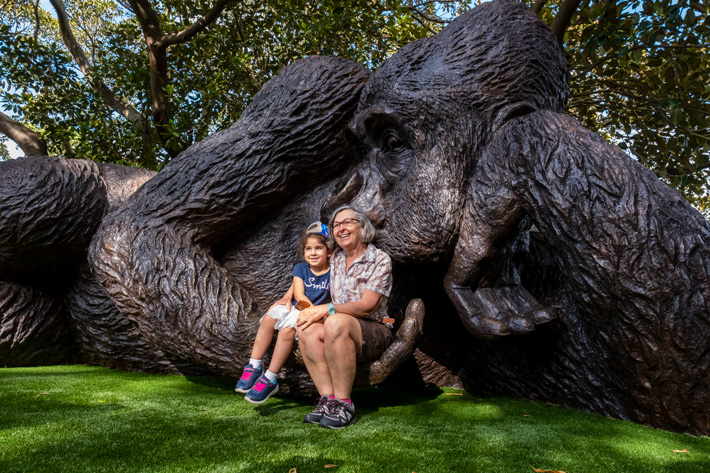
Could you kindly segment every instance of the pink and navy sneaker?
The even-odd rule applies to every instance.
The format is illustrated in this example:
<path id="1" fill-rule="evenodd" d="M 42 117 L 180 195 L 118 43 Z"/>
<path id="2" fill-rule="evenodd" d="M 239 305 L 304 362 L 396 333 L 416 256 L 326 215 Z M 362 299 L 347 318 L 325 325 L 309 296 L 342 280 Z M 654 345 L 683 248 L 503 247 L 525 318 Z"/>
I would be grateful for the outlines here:
<path id="1" fill-rule="evenodd" d="M 271 395 L 277 393 L 279 389 L 276 381 L 272 383 L 265 375 L 259 378 L 253 388 L 249 390 L 245 397 L 246 400 L 254 404 L 262 404 L 266 402 Z"/>
<path id="2" fill-rule="evenodd" d="M 239 393 L 247 393 L 253 387 L 257 380 L 263 373 L 263 367 L 255 368 L 250 364 L 247 364 L 239 381 L 236 385 L 235 391 Z"/>

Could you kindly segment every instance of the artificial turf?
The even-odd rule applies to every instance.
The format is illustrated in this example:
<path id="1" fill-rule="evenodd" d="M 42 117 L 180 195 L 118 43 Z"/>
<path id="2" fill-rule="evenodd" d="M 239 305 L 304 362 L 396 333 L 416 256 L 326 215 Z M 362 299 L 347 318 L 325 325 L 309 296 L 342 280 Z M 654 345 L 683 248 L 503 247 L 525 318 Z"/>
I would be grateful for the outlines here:
<path id="1" fill-rule="evenodd" d="M 32 368 L 0 368 L 0 472 L 275 472 L 292 473 L 321 472 L 418 472 L 532 472 L 536 469 L 581 473 L 663 472 L 710 473 L 710 438 L 668 432 L 547 404 L 507 398 L 471 394 L 460 390 L 435 388 L 409 389 L 382 386 L 355 390 L 353 394 L 359 422 L 339 432 L 301 422 L 313 406 L 306 402 L 278 396 L 256 407 L 234 392 L 232 382 L 221 378 L 148 375 L 79 365 Z"/>

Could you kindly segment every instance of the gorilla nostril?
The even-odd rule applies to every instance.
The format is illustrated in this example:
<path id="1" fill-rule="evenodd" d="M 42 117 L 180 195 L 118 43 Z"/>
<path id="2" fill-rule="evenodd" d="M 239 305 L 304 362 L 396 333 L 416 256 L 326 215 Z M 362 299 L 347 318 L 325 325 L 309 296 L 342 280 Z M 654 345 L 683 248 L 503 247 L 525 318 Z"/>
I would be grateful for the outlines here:
<path id="1" fill-rule="evenodd" d="M 362 176 L 358 171 L 344 184 L 336 194 L 327 198 L 321 209 L 321 217 L 325 220 L 329 219 L 333 211 L 342 205 L 349 203 L 355 198 L 365 182 Z"/>
<path id="2" fill-rule="evenodd" d="M 374 226 L 379 229 L 383 228 L 384 226 L 385 219 L 381 208 L 377 207 L 370 210 L 367 213 L 368 218 L 369 218 Z"/>

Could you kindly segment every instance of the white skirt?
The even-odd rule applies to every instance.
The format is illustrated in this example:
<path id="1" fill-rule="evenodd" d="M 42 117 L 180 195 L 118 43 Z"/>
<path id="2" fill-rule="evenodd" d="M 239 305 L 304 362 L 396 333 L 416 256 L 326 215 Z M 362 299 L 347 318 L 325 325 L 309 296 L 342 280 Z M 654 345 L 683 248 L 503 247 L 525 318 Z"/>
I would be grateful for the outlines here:
<path id="1" fill-rule="evenodd" d="M 285 328 L 296 328 L 297 319 L 300 312 L 299 310 L 292 306 L 292 310 L 288 311 L 285 305 L 277 305 L 272 308 L 260 319 L 260 323 L 266 315 L 267 315 L 276 320 L 275 329 L 277 330 L 281 330 Z"/>

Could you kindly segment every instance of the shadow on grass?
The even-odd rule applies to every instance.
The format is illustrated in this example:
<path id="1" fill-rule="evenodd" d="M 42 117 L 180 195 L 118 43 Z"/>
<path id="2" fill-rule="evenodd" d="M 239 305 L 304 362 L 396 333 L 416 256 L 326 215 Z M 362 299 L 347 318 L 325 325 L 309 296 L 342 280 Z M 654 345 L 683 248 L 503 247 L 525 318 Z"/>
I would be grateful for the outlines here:
<path id="1" fill-rule="evenodd" d="M 265 403 L 260 405 L 254 405 L 254 410 L 261 416 L 275 416 L 285 411 L 293 409 L 294 407 L 305 406 L 309 405 L 300 400 L 290 398 L 272 397 Z M 304 408 L 304 415 L 307 413 Z"/>
<path id="2" fill-rule="evenodd" d="M 87 419 L 108 415 L 113 412 L 122 410 L 125 406 L 121 403 L 96 400 L 90 404 L 51 400 L 52 393 L 41 393 L 36 396 L 20 397 L 9 399 L 3 399 L 2 408 L 5 412 L 10 413 L 8 416 L 0 415 L 0 429 L 9 428 L 19 428 L 51 425 L 53 423 L 60 423 L 69 418 L 80 420 Z M 16 416 L 11 413 L 24 413 L 24 416 Z"/>
<path id="3" fill-rule="evenodd" d="M 406 390 L 389 386 L 373 386 L 364 388 L 355 388 L 352 394 L 353 403 L 355 403 L 357 416 L 362 419 L 368 416 L 376 414 L 380 409 L 418 406 L 425 411 L 427 410 L 426 405 L 431 401 L 435 399 L 444 392 L 439 388 L 415 388 Z"/>
<path id="4" fill-rule="evenodd" d="M 352 398 L 356 406 L 358 417 L 368 416 L 376 413 L 382 408 L 414 406 L 418 404 L 425 404 L 437 398 L 443 391 L 438 388 L 421 388 L 409 390 L 403 390 L 399 388 L 378 386 L 363 388 L 357 388 L 353 391 Z M 272 416 L 291 409 L 303 407 L 303 415 L 307 414 L 317 403 L 318 398 L 314 397 L 311 402 L 296 398 L 284 396 L 270 398 L 266 403 L 254 406 L 256 412 L 261 416 Z"/>
<path id="5" fill-rule="evenodd" d="M 403 389 L 398 387 L 386 386 L 375 386 L 364 388 L 356 388 L 353 392 L 353 399 L 358 400 L 358 408 L 368 409 L 376 412 L 379 408 L 409 406 L 428 402 L 440 396 L 444 391 L 439 387 Z"/>
<path id="6" fill-rule="evenodd" d="M 192 384 L 198 385 L 212 389 L 217 389 L 221 391 L 225 391 L 234 392 L 234 383 L 231 379 L 222 377 L 212 376 L 197 376 L 191 375 L 189 376 L 185 376 L 185 379 Z"/>

